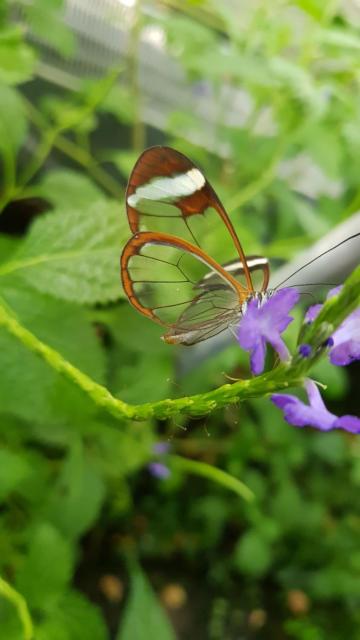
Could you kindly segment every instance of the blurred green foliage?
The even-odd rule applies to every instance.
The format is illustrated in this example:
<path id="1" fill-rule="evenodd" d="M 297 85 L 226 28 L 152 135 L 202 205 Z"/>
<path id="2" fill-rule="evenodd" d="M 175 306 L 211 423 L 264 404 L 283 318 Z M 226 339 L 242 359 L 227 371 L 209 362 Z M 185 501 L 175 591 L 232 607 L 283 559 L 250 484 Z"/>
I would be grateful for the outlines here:
<path id="1" fill-rule="evenodd" d="M 69 61 L 78 47 L 75 35 L 64 25 L 62 0 L 36 0 L 32 3 L 7 0 L 0 9 L 0 143 L 1 177 L 0 204 L 0 300 L 28 330 L 123 401 L 138 403 L 206 391 L 225 383 L 223 372 L 243 377 L 247 361 L 234 345 L 181 378 L 177 365 L 177 351 L 160 342 L 161 330 L 136 314 L 123 299 L 118 276 L 118 255 L 129 234 L 121 201 L 127 176 L 141 146 L 150 134 L 161 142 L 165 134 L 147 130 L 141 116 L 144 100 L 136 73 L 137 39 L 146 27 L 162 28 L 166 43 L 163 53 L 177 59 L 196 94 L 204 91 L 215 115 L 211 140 L 201 112 L 177 109 L 167 122 L 166 140 L 201 164 L 231 214 L 248 253 L 259 253 L 286 260 L 359 207 L 360 119 L 359 86 L 360 34 L 349 3 L 312 0 L 230 3 L 205 1 L 153 3 L 152 12 L 136 3 L 129 35 L 133 45 L 125 61 L 115 60 L 106 77 L 83 80 L 77 90 L 61 92 L 48 83 L 38 98 L 30 99 L 41 69 L 41 42 Z M 298 431 L 282 422 L 277 410 L 265 399 L 217 412 L 205 420 L 133 423 L 116 421 L 7 332 L 0 331 L 0 575 L 0 637 L 9 640 L 32 637 L 30 613 L 36 640 L 129 640 L 142 640 L 202 637 L 217 640 L 252 638 L 308 640 L 358 640 L 360 621 L 359 489 L 360 481 L 360 448 L 356 439 L 341 434 Z M 169 438 L 173 453 L 221 468 L 244 481 L 256 496 L 250 504 L 208 479 L 187 474 L 186 468 L 175 465 L 167 481 L 151 479 L 145 466 L 152 460 L 152 444 Z M 327 398 L 340 405 L 350 385 L 345 372 L 320 363 L 316 375 L 328 384 Z M 164 598 L 176 628 L 174 632 L 155 594 L 174 581 L 187 589 L 188 601 L 178 611 Z M 242 90 L 249 108 L 241 123 L 228 118 L 227 90 Z M 97 133 L 108 116 L 119 133 L 115 150 L 94 144 Z M 129 586 L 125 604 L 113 599 L 101 579 L 109 573 Z M 28 201 L 42 203 L 29 228 L 22 220 Z M 306 198 L 293 177 L 299 171 L 307 187 Z M 208 151 L 195 141 L 208 140 Z M 146 566 L 152 586 L 138 563 Z M 13 19 L 20 7 L 21 21 Z"/>

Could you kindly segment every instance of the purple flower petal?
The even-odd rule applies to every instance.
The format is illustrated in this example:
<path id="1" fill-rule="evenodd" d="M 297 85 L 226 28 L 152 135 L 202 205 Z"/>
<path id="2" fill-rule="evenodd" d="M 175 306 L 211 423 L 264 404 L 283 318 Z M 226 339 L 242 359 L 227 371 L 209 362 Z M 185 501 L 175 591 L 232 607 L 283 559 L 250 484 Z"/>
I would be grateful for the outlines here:
<path id="1" fill-rule="evenodd" d="M 345 366 L 354 361 L 360 359 L 360 309 L 357 309 L 347 317 L 334 333 L 326 342 L 325 346 L 330 347 L 329 358 L 331 363 L 338 366 Z M 305 322 L 309 323 L 313 322 L 323 307 L 322 303 L 310 306 L 305 315 Z M 331 299 L 341 291 L 343 285 L 339 285 L 328 292 L 327 299 Z"/>
<path id="2" fill-rule="evenodd" d="M 343 287 L 343 286 L 344 285 L 340 284 L 328 291 L 326 298 L 329 299 L 330 299 L 335 296 L 338 295 Z"/>
<path id="3" fill-rule="evenodd" d="M 345 366 L 352 362 L 352 361 L 360 359 L 360 309 L 357 309 L 345 319 L 338 329 L 334 333 L 332 336 L 334 343 L 329 355 L 331 363 L 338 366 Z"/>
<path id="4" fill-rule="evenodd" d="M 358 417 L 350 415 L 346 415 L 338 418 L 335 422 L 335 428 L 340 428 L 352 433 L 356 434 L 360 433 L 360 420 Z"/>
<path id="5" fill-rule="evenodd" d="M 294 319 L 287 314 L 298 301 L 299 297 L 297 290 L 288 288 L 280 290 L 260 307 L 256 299 L 251 300 L 248 305 L 247 310 L 240 322 L 237 338 L 240 346 L 251 353 L 250 363 L 252 372 L 257 375 L 262 372 L 264 367 L 266 348 L 266 343 L 270 344 L 278 354 L 281 360 L 285 360 L 289 358 L 289 352 L 280 335 Z"/>
<path id="6" fill-rule="evenodd" d="M 170 469 L 165 465 L 159 462 L 151 462 L 148 466 L 149 472 L 155 477 L 159 479 L 165 479 L 169 477 L 171 473 Z"/>
<path id="7" fill-rule="evenodd" d="M 305 386 L 310 404 L 306 404 L 296 397 L 289 394 L 272 394 L 271 401 L 283 411 L 285 420 L 290 424 L 299 427 L 310 426 L 325 431 L 337 428 L 343 429 L 352 433 L 360 433 L 360 419 L 354 416 L 346 416 L 338 417 L 327 410 L 316 384 L 312 380 L 307 380 Z"/>
<path id="8" fill-rule="evenodd" d="M 309 324 L 313 322 L 319 314 L 323 306 L 323 304 L 317 304 L 310 306 L 307 310 L 304 319 L 304 321 Z"/>

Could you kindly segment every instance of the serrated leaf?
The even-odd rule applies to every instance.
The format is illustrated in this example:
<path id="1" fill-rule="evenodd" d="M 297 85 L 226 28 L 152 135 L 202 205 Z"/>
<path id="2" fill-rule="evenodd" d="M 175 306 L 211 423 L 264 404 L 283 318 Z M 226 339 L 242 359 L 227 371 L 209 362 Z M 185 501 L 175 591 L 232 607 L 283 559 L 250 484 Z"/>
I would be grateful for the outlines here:
<path id="1" fill-rule="evenodd" d="M 82 303 L 104 303 L 118 299 L 122 294 L 119 272 L 119 258 L 122 247 L 129 236 L 126 218 L 121 205 L 112 201 L 100 200 L 92 205 L 65 211 L 59 211 L 48 213 L 35 221 L 14 261 L 4 269 L 18 272 L 25 281 L 40 291 L 62 299 Z"/>
<path id="2" fill-rule="evenodd" d="M 108 640 L 109 636 L 99 608 L 92 604 L 81 594 L 75 591 L 70 591 L 65 594 L 58 603 L 57 607 L 52 610 L 48 617 L 36 630 L 36 640 L 84 640 L 85 638 L 90 640 Z"/>
<path id="3" fill-rule="evenodd" d="M 72 546 L 51 524 L 43 522 L 33 530 L 27 555 L 21 567 L 16 576 L 16 586 L 31 607 L 45 610 L 53 605 L 63 595 L 72 575 L 74 558 Z"/>
<path id="4" fill-rule="evenodd" d="M 0 337 L 1 364 L 0 371 L 0 410 L 40 423 L 51 422 L 60 422 L 67 416 L 74 423 L 78 418 L 82 421 L 95 409 L 92 403 L 72 385 L 66 381 L 50 367 L 24 347 L 13 337 L 1 330 Z M 58 301 L 23 286 L 15 286 L 15 282 L 5 288 L 4 283 L 0 291 L 0 296 L 13 310 L 22 323 L 46 343 L 52 346 L 73 364 L 101 383 L 105 376 L 105 357 L 94 330 L 87 318 L 85 311 L 77 305 Z"/>
<path id="5" fill-rule="evenodd" d="M 120 627 L 116 636 L 116 640 L 148 640 L 151 638 L 158 640 L 175 640 L 175 634 L 146 577 L 139 566 L 135 566 L 132 570 L 130 575 L 131 583 L 130 594 L 126 606 Z"/>
<path id="6" fill-rule="evenodd" d="M 60 208 L 65 211 L 79 208 L 83 208 L 101 199 L 102 193 L 90 179 L 82 173 L 66 169 L 58 169 L 56 170 L 47 172 L 37 189 L 38 195 L 51 202 L 55 208 Z"/>

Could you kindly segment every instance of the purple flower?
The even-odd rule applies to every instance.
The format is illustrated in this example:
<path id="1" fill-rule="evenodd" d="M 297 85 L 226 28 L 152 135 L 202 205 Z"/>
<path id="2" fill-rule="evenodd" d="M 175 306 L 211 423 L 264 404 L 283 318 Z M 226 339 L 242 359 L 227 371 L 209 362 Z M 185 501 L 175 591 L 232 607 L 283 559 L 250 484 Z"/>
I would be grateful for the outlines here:
<path id="1" fill-rule="evenodd" d="M 331 363 L 340 366 L 345 366 L 352 362 L 352 361 L 360 359 L 360 308 L 357 309 L 349 315 L 332 335 L 333 345 L 330 350 L 329 357 Z"/>
<path id="2" fill-rule="evenodd" d="M 239 343 L 242 348 L 251 353 L 250 359 L 251 369 L 253 374 L 259 374 L 263 371 L 266 351 L 266 344 L 269 343 L 278 354 L 281 360 L 287 360 L 289 357 L 289 352 L 280 335 L 287 327 L 292 322 L 293 318 L 288 315 L 289 312 L 299 300 L 299 294 L 296 289 L 285 288 L 275 293 L 269 300 L 260 306 L 258 300 L 254 299 L 249 302 L 246 312 L 241 320 L 238 330 L 237 338 Z"/>
<path id="3" fill-rule="evenodd" d="M 309 324 L 313 322 L 319 314 L 323 306 L 324 305 L 319 303 L 309 307 L 306 312 L 304 319 L 305 323 Z"/>
<path id="4" fill-rule="evenodd" d="M 311 355 L 312 349 L 311 345 L 307 344 L 301 344 L 299 347 L 299 351 L 300 355 L 304 358 L 307 358 Z"/>
<path id="5" fill-rule="evenodd" d="M 159 479 L 165 479 L 169 477 L 171 473 L 170 469 L 167 465 L 160 461 L 154 461 L 148 464 L 148 469 L 151 474 L 155 477 Z M 165 455 L 169 452 L 170 447 L 169 443 L 163 441 L 159 441 L 154 444 L 152 448 L 153 453 L 155 457 L 161 457 Z"/>
<path id="6" fill-rule="evenodd" d="M 330 349 L 329 354 L 329 358 L 331 363 L 338 366 L 345 366 L 355 360 L 360 359 L 360 309 L 357 309 L 349 315 L 332 335 L 328 340 L 327 345 Z M 305 322 L 313 322 L 322 308 L 322 304 L 316 304 L 309 308 L 305 316 Z M 329 291 L 327 295 L 327 300 L 338 294 L 341 289 L 341 285 Z"/>
<path id="7" fill-rule="evenodd" d="M 317 304 L 310 306 L 307 311 L 304 319 L 306 323 L 312 323 L 316 319 L 320 312 L 324 304 L 317 303 Z M 327 294 L 326 299 L 330 299 L 336 295 L 341 291 L 343 285 L 339 285 L 329 290 Z"/>
<path id="8" fill-rule="evenodd" d="M 324 431 L 328 431 L 334 429 L 342 429 L 352 433 L 360 433 L 360 419 L 354 416 L 348 415 L 338 417 L 327 410 L 316 384 L 312 380 L 308 379 L 305 383 L 309 404 L 307 405 L 296 397 L 288 394 L 273 394 L 271 397 L 272 402 L 283 411 L 285 420 L 290 424 L 299 427 L 310 426 Z"/>
<path id="9" fill-rule="evenodd" d="M 165 479 L 169 477 L 171 473 L 170 469 L 164 464 L 160 462 L 153 462 L 149 463 L 148 468 L 149 472 L 155 477 L 159 479 Z"/>

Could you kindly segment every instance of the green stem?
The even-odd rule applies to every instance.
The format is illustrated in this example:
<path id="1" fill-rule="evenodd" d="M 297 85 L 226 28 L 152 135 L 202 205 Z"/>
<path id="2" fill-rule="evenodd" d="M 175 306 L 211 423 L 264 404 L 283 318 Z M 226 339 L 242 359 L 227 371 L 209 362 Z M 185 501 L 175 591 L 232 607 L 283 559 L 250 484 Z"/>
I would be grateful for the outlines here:
<path id="1" fill-rule="evenodd" d="M 89 151 L 79 146 L 60 133 L 60 129 L 54 130 L 41 113 L 31 102 L 24 98 L 24 102 L 27 112 L 28 117 L 34 125 L 42 131 L 45 130 L 44 137 L 49 136 L 52 140 L 52 145 L 83 167 L 105 191 L 115 198 L 122 198 L 124 192 L 119 186 L 116 180 L 114 179 L 98 165 Z M 92 110 L 88 108 L 88 111 L 83 110 L 85 115 Z M 44 148 L 43 155 L 45 154 L 47 148 Z M 94 104 L 90 107 L 94 109 Z M 52 147 L 47 151 L 49 153 Z M 62 127 L 61 131 L 65 130 Z"/>
<path id="2" fill-rule="evenodd" d="M 224 471 L 207 463 L 186 458 L 176 455 L 168 455 L 169 463 L 184 472 L 204 477 L 216 482 L 226 488 L 234 492 L 247 501 L 251 501 L 255 498 L 253 492 L 242 482 L 238 479 Z"/>
<path id="3" fill-rule="evenodd" d="M 130 405 L 116 398 L 104 387 L 93 380 L 70 363 L 59 353 L 41 341 L 33 334 L 19 323 L 6 306 L 0 304 L 0 325 L 16 338 L 27 348 L 39 356 L 45 361 L 56 371 L 77 386 L 90 397 L 97 406 L 119 419 L 145 420 L 152 417 L 163 419 L 182 413 L 196 416 L 205 415 L 216 409 L 247 398 L 258 397 L 270 392 L 282 390 L 289 387 L 289 378 L 284 372 L 282 381 L 278 376 L 279 368 L 261 376 L 247 380 L 241 380 L 233 384 L 226 384 L 215 390 L 202 394 L 175 399 L 168 399 L 156 402 L 139 405 Z M 294 380 L 294 384 L 299 383 L 298 379 Z"/>
<path id="4" fill-rule="evenodd" d="M 23 628 L 23 636 L 24 640 L 33 640 L 34 636 L 34 630 L 32 620 L 25 600 L 22 595 L 17 592 L 10 584 L 0 577 L 0 594 L 12 604 L 16 609 Z"/>
<path id="5" fill-rule="evenodd" d="M 281 391 L 290 387 L 301 386 L 312 366 L 325 352 L 323 344 L 347 316 L 360 305 L 360 265 L 348 279 L 339 295 L 327 301 L 316 320 L 310 325 L 306 327 L 301 340 L 313 346 L 314 356 L 306 359 L 296 355 L 292 362 L 280 365 L 260 376 L 227 384 L 206 393 L 174 399 L 167 399 L 157 402 L 138 405 L 130 405 L 116 398 L 104 387 L 95 382 L 89 377 L 71 364 L 58 352 L 42 342 L 33 334 L 20 324 L 7 305 L 0 305 L 0 325 L 31 351 L 39 356 L 56 371 L 81 389 L 99 407 L 119 419 L 145 420 L 155 418 L 162 420 L 180 413 L 196 416 L 206 415 L 229 404 L 251 398 L 262 397 L 270 393 Z"/>
<path id="6" fill-rule="evenodd" d="M 118 200 L 123 197 L 123 189 L 119 187 L 118 182 L 114 179 L 103 169 L 96 162 L 92 156 L 87 150 L 80 147 L 64 136 L 59 135 L 54 142 L 54 146 L 83 167 L 105 191 Z"/>
<path id="7" fill-rule="evenodd" d="M 26 170 L 20 177 L 19 183 L 16 190 L 22 193 L 24 188 L 36 174 L 40 169 L 48 156 L 54 144 L 57 134 L 57 130 L 49 130 L 43 133 L 43 137 L 31 161 L 27 166 Z"/>

